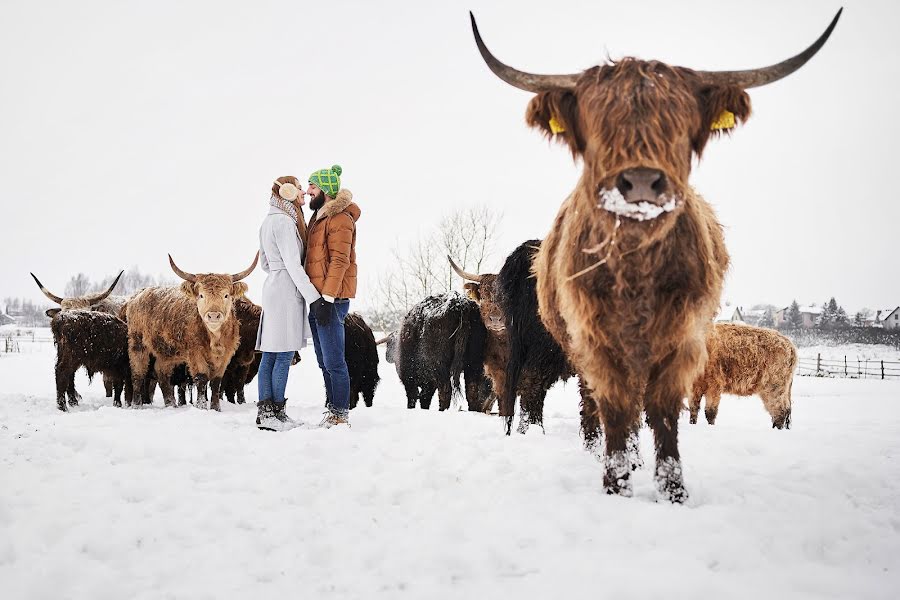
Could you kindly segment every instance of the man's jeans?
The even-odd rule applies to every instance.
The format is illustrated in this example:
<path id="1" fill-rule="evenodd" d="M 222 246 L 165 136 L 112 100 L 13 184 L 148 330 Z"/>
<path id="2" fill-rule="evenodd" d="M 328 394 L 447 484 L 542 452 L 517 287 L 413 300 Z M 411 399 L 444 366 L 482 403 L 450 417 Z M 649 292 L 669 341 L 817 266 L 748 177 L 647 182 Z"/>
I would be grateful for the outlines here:
<path id="1" fill-rule="evenodd" d="M 334 302 L 332 309 L 335 313 L 328 325 L 318 325 L 314 314 L 310 311 L 309 320 L 314 346 L 318 364 L 323 374 L 325 384 L 327 405 L 334 413 L 345 416 L 349 413 L 349 401 L 350 385 L 348 369 L 345 359 L 345 343 L 344 320 L 349 311 L 349 299 L 341 299 Z"/>

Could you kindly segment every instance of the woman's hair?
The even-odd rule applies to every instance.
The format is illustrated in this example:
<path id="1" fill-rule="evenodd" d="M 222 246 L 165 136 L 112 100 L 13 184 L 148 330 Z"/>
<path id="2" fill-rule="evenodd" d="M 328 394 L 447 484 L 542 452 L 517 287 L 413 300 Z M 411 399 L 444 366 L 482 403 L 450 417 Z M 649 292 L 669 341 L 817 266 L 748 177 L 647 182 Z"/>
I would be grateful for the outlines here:
<path id="1" fill-rule="evenodd" d="M 303 213 L 302 208 L 298 202 L 292 202 L 297 212 L 297 226 L 298 234 L 303 245 L 303 258 L 305 261 L 305 257 L 307 242 L 307 225 Z M 276 179 L 271 186 L 271 192 L 273 196 L 279 197 L 279 188 L 281 183 L 291 183 L 300 188 L 301 184 L 300 180 L 294 176 L 283 176 Z"/>

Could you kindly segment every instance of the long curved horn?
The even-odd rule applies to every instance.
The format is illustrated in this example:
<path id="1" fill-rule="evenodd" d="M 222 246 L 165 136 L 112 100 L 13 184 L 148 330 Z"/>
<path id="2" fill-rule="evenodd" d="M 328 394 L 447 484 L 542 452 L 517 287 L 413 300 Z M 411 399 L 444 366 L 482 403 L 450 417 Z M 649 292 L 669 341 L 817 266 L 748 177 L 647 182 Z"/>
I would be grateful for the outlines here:
<path id="1" fill-rule="evenodd" d="M 183 279 L 189 282 L 194 283 L 196 282 L 196 275 L 182 271 L 175 263 L 170 254 L 168 256 L 171 267 L 176 274 Z"/>
<path id="2" fill-rule="evenodd" d="M 484 43 L 480 35 L 474 16 L 470 10 L 470 17 L 475 40 L 482 57 L 494 74 L 507 83 L 522 90 L 537 93 L 558 89 L 573 89 L 580 74 L 560 75 L 545 75 L 533 74 L 517 70 L 503 63 L 493 56 Z"/>
<path id="3" fill-rule="evenodd" d="M 757 69 L 737 71 L 696 71 L 703 81 L 710 84 L 727 85 L 733 85 L 745 89 L 762 86 L 774 82 L 787 76 L 799 69 L 817 53 L 829 38 L 841 15 L 843 7 L 836 14 L 827 29 L 816 41 L 800 54 L 774 65 Z"/>
<path id="4" fill-rule="evenodd" d="M 390 339 L 391 335 L 392 334 L 388 334 L 388 335 L 376 341 L 376 345 L 381 345 L 385 343 Z"/>
<path id="5" fill-rule="evenodd" d="M 259 257 L 259 251 L 257 251 L 253 262 L 249 268 L 237 274 L 231 275 L 233 283 L 239 281 L 251 274 L 257 265 Z"/>
<path id="6" fill-rule="evenodd" d="M 44 295 L 54 302 L 60 304 L 63 302 L 63 298 L 60 297 L 53 294 L 43 286 L 43 285 L 33 273 L 30 274 Z"/>
<path id="7" fill-rule="evenodd" d="M 452 258 L 448 254 L 447 258 L 450 264 L 453 269 L 458 275 L 464 279 L 480 283 L 483 279 L 483 275 L 477 275 L 468 273 L 464 271 L 454 262 Z"/>
<path id="8" fill-rule="evenodd" d="M 104 292 L 95 294 L 90 296 L 86 296 L 85 298 L 91 305 L 98 303 L 108 297 L 116 286 L 124 272 L 122 269 L 109 288 Z"/>

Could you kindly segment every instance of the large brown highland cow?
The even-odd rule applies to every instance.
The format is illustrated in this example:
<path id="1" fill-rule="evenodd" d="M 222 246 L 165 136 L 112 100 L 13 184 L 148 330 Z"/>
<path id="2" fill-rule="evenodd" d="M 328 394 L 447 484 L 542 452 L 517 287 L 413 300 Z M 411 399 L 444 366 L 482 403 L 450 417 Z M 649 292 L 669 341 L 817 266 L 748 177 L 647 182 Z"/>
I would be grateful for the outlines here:
<path id="1" fill-rule="evenodd" d="M 240 281 L 252 272 L 258 262 L 258 253 L 249 269 L 237 274 L 191 274 L 178 269 L 170 255 L 169 260 L 173 271 L 185 280 L 180 287 L 154 287 L 143 289 L 126 304 L 130 360 L 135 398 L 134 406 L 140 407 L 141 401 L 137 398 L 145 388 L 143 384 L 152 354 L 155 358 L 155 368 L 166 406 L 174 406 L 176 402 L 171 381 L 172 373 L 177 366 L 184 363 L 195 380 L 198 391 L 197 407 L 206 408 L 206 387 L 208 382 L 212 389 L 210 408 L 220 410 L 221 380 L 230 361 L 239 346 L 239 332 L 240 324 L 234 314 L 234 301 L 242 297 L 248 286 Z"/>
<path id="2" fill-rule="evenodd" d="M 705 413 L 708 424 L 715 424 L 721 393 L 743 396 L 758 394 L 771 417 L 773 429 L 791 428 L 791 392 L 793 377 L 797 364 L 797 352 L 790 340 L 778 332 L 771 329 L 725 323 L 718 323 L 711 328 L 707 337 L 708 360 L 701 376 L 694 382 L 689 406 L 691 423 L 696 423 L 702 396 L 706 396 Z"/>
<path id="3" fill-rule="evenodd" d="M 472 19 L 477 46 L 490 69 L 505 82 L 535 94 L 527 109 L 526 122 L 565 144 L 584 164 L 582 177 L 560 210 L 534 261 L 541 318 L 592 392 L 594 413 L 599 413 L 606 436 L 604 486 L 608 493 L 632 495 L 631 467 L 636 461 L 628 455 L 628 436 L 638 428 L 642 408 L 655 437 L 656 457 L 655 479 L 659 495 L 677 503 L 687 499 L 677 442 L 678 420 L 683 401 L 706 361 L 705 336 L 717 309 L 728 260 L 721 228 L 710 206 L 688 184 L 692 158 L 700 155 L 711 135 L 731 128 L 750 116 L 750 100 L 745 90 L 781 79 L 804 65 L 826 41 L 839 17 L 840 11 L 823 35 L 803 53 L 774 66 L 746 71 L 706 72 L 649 61 L 627 58 L 571 75 L 536 75 L 516 70 L 498 61 L 486 48 Z"/>

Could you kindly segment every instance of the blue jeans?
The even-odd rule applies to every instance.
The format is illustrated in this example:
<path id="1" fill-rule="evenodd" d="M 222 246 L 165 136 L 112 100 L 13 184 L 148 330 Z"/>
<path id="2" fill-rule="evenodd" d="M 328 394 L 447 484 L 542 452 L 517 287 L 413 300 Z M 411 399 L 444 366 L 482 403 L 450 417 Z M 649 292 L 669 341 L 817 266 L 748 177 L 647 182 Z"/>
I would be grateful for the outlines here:
<path id="1" fill-rule="evenodd" d="M 335 300 L 332 310 L 336 312 L 328 325 L 319 325 L 313 313 L 309 313 L 309 321 L 318 365 L 323 374 L 326 391 L 326 401 L 329 409 L 338 414 L 345 415 L 349 414 L 349 401 L 350 385 L 348 369 L 345 359 L 345 345 L 344 320 L 349 311 L 349 299 Z"/>
<path id="2" fill-rule="evenodd" d="M 294 350 L 286 352 L 263 352 L 258 373 L 258 388 L 259 400 L 272 400 L 277 403 L 285 403 L 284 395 L 290 366 L 294 355 Z"/>

